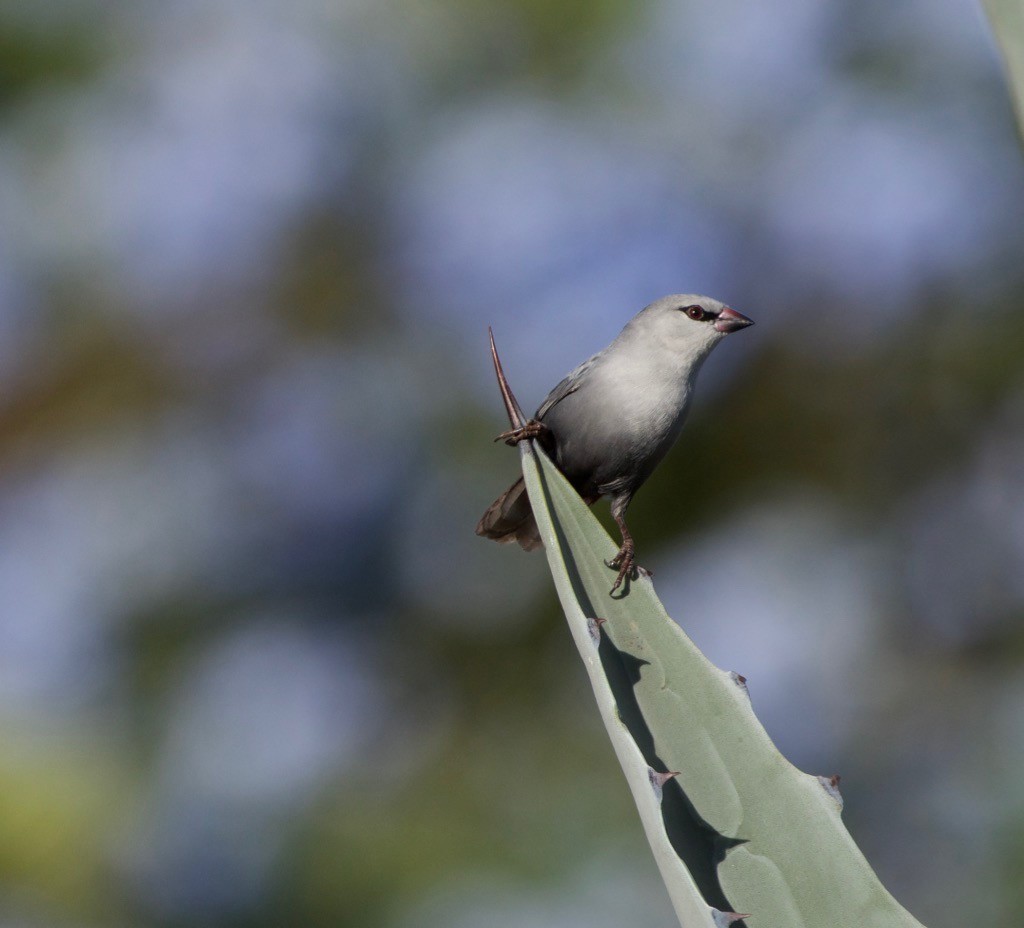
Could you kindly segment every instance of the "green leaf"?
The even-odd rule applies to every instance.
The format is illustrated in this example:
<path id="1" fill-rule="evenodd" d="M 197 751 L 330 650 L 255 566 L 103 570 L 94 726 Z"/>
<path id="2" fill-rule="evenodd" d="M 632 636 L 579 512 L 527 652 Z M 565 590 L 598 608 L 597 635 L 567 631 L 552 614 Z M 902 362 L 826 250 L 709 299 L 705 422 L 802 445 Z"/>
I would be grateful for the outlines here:
<path id="1" fill-rule="evenodd" d="M 920 924 L 886 892 L 841 822 L 839 792 L 829 781 L 798 771 L 778 752 L 754 714 L 742 678 L 714 667 L 666 614 L 649 579 L 634 580 L 625 596 L 609 595 L 614 574 L 604 563 L 618 548 L 557 469 L 529 441 L 520 444 L 525 479 L 563 609 L 592 685 L 599 709 L 635 799 L 647 836 L 681 924 L 687 928 L 730 924 L 723 912 L 751 913 L 757 928 L 920 928 Z M 655 774 L 679 771 L 659 788 Z"/>
<path id="2" fill-rule="evenodd" d="M 1020 0 L 984 0 L 984 4 L 993 26 L 994 32 L 1001 49 L 1008 75 L 1008 81 L 1017 117 L 1019 131 L 1024 138 L 1024 2 Z"/>

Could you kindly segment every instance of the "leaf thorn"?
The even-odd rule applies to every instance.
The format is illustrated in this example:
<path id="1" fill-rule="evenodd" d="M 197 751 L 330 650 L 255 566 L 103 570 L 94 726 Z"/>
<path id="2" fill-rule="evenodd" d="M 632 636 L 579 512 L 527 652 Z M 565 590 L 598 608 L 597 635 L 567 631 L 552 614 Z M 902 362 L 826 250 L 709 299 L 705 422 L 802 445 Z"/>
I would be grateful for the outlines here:
<path id="1" fill-rule="evenodd" d="M 649 767 L 648 772 L 649 780 L 656 797 L 660 801 L 662 797 L 663 788 L 666 782 L 679 775 L 681 771 L 659 772 Z"/>
<path id="2" fill-rule="evenodd" d="M 726 928 L 736 922 L 751 917 L 751 913 L 745 913 L 725 912 L 716 909 L 712 909 L 712 916 L 717 928 Z"/>
<path id="3" fill-rule="evenodd" d="M 606 618 L 598 617 L 588 617 L 586 621 L 588 632 L 593 643 L 596 647 L 600 645 L 600 627 L 608 621 Z"/>
<path id="4" fill-rule="evenodd" d="M 822 776 L 818 776 L 818 780 L 826 792 L 837 804 L 840 811 L 843 809 L 844 803 L 839 787 L 841 777 L 837 773 L 829 777 Z"/>

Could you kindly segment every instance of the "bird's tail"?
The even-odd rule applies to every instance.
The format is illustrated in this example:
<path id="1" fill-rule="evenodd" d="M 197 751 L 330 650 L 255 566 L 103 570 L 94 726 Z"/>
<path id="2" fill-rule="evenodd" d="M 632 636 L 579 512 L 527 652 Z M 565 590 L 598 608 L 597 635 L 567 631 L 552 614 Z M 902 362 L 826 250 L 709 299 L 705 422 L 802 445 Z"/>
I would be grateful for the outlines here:
<path id="1" fill-rule="evenodd" d="M 476 534 L 504 543 L 517 542 L 524 550 L 529 551 L 542 547 L 542 543 L 538 527 L 534 517 L 523 479 L 521 476 L 487 509 L 476 527 Z"/>

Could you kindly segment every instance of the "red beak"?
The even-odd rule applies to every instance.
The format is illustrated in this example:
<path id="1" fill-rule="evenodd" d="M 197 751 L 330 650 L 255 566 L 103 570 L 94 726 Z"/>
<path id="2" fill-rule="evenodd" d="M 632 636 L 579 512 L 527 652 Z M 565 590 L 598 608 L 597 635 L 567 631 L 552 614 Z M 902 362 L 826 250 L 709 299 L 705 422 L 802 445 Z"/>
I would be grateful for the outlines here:
<path id="1" fill-rule="evenodd" d="M 724 333 L 730 333 L 754 324 L 751 319 L 735 311 L 726 306 L 720 313 L 714 324 L 715 329 Z"/>

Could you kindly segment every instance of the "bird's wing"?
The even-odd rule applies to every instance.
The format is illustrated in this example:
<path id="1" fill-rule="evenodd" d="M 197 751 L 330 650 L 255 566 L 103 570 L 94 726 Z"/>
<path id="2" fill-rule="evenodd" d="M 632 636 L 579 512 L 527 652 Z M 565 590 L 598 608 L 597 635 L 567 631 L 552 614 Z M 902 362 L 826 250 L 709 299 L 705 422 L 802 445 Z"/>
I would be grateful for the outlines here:
<path id="1" fill-rule="evenodd" d="M 544 416 L 556 405 L 568 396 L 578 390 L 584 380 L 587 373 L 597 360 L 600 355 L 595 355 L 575 368 L 561 381 L 555 386 L 542 403 L 535 414 L 536 420 L 543 420 Z"/>

